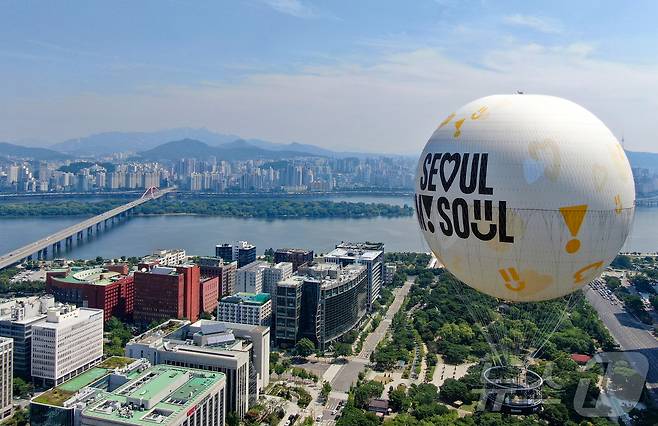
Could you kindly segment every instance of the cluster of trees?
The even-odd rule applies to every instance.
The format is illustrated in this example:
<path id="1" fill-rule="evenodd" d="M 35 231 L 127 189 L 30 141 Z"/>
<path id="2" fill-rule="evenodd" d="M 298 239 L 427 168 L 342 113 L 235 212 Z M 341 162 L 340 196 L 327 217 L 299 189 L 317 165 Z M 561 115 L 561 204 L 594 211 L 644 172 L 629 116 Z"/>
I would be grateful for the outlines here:
<path id="1" fill-rule="evenodd" d="M 113 163 L 107 162 L 92 162 L 80 161 L 71 163 L 69 165 L 65 165 L 61 166 L 58 170 L 64 172 L 73 173 L 77 173 L 83 169 L 92 167 L 96 164 L 106 169 L 107 172 L 110 173 L 115 171 L 116 167 Z"/>
<path id="2" fill-rule="evenodd" d="M 407 275 L 417 275 L 425 270 L 431 258 L 429 254 L 424 253 L 402 252 L 391 252 L 389 253 L 385 253 L 385 262 L 389 262 L 396 263 L 397 267 L 397 272 L 404 275 L 400 275 L 401 278 Z M 403 285 L 404 280 L 398 284 Z"/>
<path id="3" fill-rule="evenodd" d="M 57 201 L 26 203 L 7 203 L 0 204 L 0 216 L 9 217 L 40 216 L 62 216 L 73 215 L 90 216 L 97 215 L 112 209 L 126 202 L 125 200 L 110 199 L 91 203 L 80 201 Z"/>
<path id="4" fill-rule="evenodd" d="M 126 343 L 134 336 L 131 329 L 123 322 L 115 317 L 111 317 L 105 325 L 104 331 L 107 339 L 104 345 L 104 353 L 108 356 L 123 356 Z"/>
<path id="5" fill-rule="evenodd" d="M 19 271 L 18 269 L 12 267 L 0 271 L 0 296 L 13 296 L 20 297 L 41 294 L 45 291 L 45 282 L 37 281 L 28 281 L 11 283 L 10 281 L 12 277 L 16 275 Z"/>
<path id="6" fill-rule="evenodd" d="M 339 202 L 320 200 L 292 200 L 280 199 L 234 200 L 217 199 L 205 200 L 182 200 L 160 199 L 134 208 L 134 213 L 147 215 L 164 214 L 194 214 L 214 216 L 256 218 L 335 217 L 339 218 L 394 217 L 409 216 L 413 214 L 413 209 L 408 206 L 400 206 L 381 203 Z M 126 200 L 105 200 L 99 202 L 89 203 L 78 201 L 62 201 L 43 203 L 4 204 L 0 205 L 0 216 L 52 216 L 75 215 L 96 215 L 123 204 Z"/>

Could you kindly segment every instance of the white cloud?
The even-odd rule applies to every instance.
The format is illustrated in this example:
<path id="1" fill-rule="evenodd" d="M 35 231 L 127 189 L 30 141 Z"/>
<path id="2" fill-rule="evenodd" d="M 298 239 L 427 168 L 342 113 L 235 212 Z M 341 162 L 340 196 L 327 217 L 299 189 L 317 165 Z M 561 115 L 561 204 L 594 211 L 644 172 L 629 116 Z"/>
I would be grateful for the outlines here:
<path id="1" fill-rule="evenodd" d="M 289 15 L 300 18 L 311 18 L 316 16 L 315 11 L 310 7 L 306 5 L 300 0 L 262 0 L 265 4 L 277 11 L 281 13 Z"/>
<path id="2" fill-rule="evenodd" d="M 558 34 L 563 32 L 562 26 L 554 20 L 547 18 L 532 15 L 514 14 L 503 17 L 503 21 L 507 24 L 527 28 L 544 33 L 553 34 Z"/>
<path id="3" fill-rule="evenodd" d="M 89 93 L 64 98 L 25 100 L 0 103 L 0 138 L 14 139 L 31 136 L 56 141 L 95 132 L 114 130 L 150 130 L 182 126 L 205 127 L 218 131 L 282 142 L 297 141 L 338 149 L 380 152 L 418 152 L 441 120 L 455 109 L 473 99 L 495 93 L 513 93 L 517 90 L 565 97 L 582 105 L 600 117 L 618 136 L 624 133 L 629 149 L 656 151 L 654 135 L 658 134 L 658 122 L 653 116 L 658 107 L 658 87 L 655 83 L 658 67 L 624 64 L 600 60 L 582 53 L 590 51 L 581 45 L 551 46 L 522 44 L 505 46 L 488 51 L 477 65 L 464 64 L 430 48 L 410 50 L 381 57 L 374 65 L 367 66 L 351 63 L 302 69 L 293 74 L 273 73 L 254 74 L 238 83 L 210 82 L 193 86 L 150 87 L 128 93 L 110 95 Z"/>

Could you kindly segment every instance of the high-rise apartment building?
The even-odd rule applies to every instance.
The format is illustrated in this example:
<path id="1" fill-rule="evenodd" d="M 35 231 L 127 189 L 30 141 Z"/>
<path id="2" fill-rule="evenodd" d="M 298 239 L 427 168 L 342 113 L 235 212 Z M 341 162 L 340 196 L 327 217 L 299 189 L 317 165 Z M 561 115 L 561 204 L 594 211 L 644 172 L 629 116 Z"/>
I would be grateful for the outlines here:
<path id="1" fill-rule="evenodd" d="M 45 385 L 57 385 L 91 368 L 101 360 L 103 355 L 103 311 L 99 309 L 83 308 L 78 308 L 72 305 L 64 305 L 48 309 L 46 320 L 32 326 L 32 349 L 31 366 L 32 376 L 35 380 L 39 380 Z"/>
<path id="2" fill-rule="evenodd" d="M 236 292 L 247 293 L 259 293 L 263 292 L 263 273 L 264 269 L 269 268 L 269 264 L 264 261 L 255 261 L 237 269 L 236 274 Z"/>

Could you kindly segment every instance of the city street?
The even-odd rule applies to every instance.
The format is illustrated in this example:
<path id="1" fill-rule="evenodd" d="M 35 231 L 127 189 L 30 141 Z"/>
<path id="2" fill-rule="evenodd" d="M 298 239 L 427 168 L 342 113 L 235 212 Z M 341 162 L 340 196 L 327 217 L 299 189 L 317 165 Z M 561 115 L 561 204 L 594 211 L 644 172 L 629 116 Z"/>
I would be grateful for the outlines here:
<path id="1" fill-rule="evenodd" d="M 658 390 L 658 341 L 650 332 L 650 327 L 638 321 L 626 311 L 622 304 L 613 305 L 599 294 L 588 287 L 583 290 L 587 299 L 591 303 L 598 313 L 601 319 L 620 346 L 622 350 L 638 352 L 647 357 L 649 364 L 649 370 L 647 380 L 647 388 L 651 390 L 655 400 Z"/>
<path id="2" fill-rule="evenodd" d="M 348 362 L 341 366 L 335 374 L 334 378 L 330 382 L 334 391 L 347 392 L 352 384 L 356 382 L 358 378 L 358 374 L 364 370 L 369 361 L 370 354 L 374 351 L 377 345 L 385 336 L 391 324 L 393 317 L 399 310 L 416 277 L 410 277 L 403 286 L 394 291 L 394 299 L 387 312 L 385 317 L 376 329 L 368 336 L 364 342 L 362 350 L 358 355 L 348 358 Z"/>

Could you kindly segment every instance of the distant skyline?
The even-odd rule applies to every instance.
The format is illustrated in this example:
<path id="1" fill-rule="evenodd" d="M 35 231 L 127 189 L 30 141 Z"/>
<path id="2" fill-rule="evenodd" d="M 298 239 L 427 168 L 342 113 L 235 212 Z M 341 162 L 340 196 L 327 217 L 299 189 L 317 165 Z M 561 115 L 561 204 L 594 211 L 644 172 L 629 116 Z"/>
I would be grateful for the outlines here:
<path id="1" fill-rule="evenodd" d="M 169 0 L 95 2 L 7 0 L 0 5 L 0 141 L 46 146 L 69 139 L 107 131 L 151 131 L 181 127 L 207 128 L 212 131 L 281 143 L 299 142 L 336 150 L 409 154 L 419 152 L 442 118 L 468 101 L 489 94 L 521 91 L 562 96 L 581 104 L 602 119 L 629 150 L 658 152 L 658 121 L 654 117 L 658 101 L 658 31 L 654 21 L 658 13 L 658 3 L 646 0 L 629 3 L 590 1 L 568 2 L 421 0 L 412 2 L 371 0 L 357 1 L 249 0 L 233 2 Z"/>

